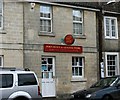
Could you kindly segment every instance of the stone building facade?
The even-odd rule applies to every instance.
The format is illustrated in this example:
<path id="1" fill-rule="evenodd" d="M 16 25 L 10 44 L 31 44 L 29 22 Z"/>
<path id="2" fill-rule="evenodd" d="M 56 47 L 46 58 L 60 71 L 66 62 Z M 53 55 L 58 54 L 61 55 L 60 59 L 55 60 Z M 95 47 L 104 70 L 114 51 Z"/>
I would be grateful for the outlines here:
<path id="1" fill-rule="evenodd" d="M 30 3 L 25 3 L 24 6 L 24 33 L 25 31 L 24 40 L 24 66 L 33 70 L 37 73 L 39 78 L 42 85 L 42 89 L 43 89 L 42 93 L 44 97 L 59 94 L 65 94 L 70 93 L 79 89 L 82 89 L 88 86 L 98 79 L 97 78 L 97 73 L 98 69 L 97 67 L 98 63 L 96 59 L 98 59 L 97 46 L 97 41 L 96 37 L 97 33 L 96 26 L 96 10 L 87 10 L 79 8 L 69 6 L 69 7 L 62 5 L 52 4 L 46 3 L 48 4 L 40 3 L 36 3 L 34 9 L 31 10 L 31 8 Z M 66 35 L 67 35 L 69 34 L 73 35 L 75 40 L 73 44 L 69 47 L 76 46 L 82 46 L 83 51 L 81 53 L 79 52 L 72 52 L 70 53 L 58 51 L 57 52 L 53 50 L 53 52 L 49 51 L 50 52 L 45 52 L 44 49 L 44 44 L 52 44 L 55 46 L 67 46 L 63 41 Z M 40 25 L 40 8 L 41 6 L 46 7 L 50 7 L 50 10 L 52 7 L 52 29 L 51 33 L 47 32 L 41 32 Z M 82 29 L 82 34 L 80 34 L 74 35 L 73 33 L 73 9 L 82 11 L 82 21 L 83 19 L 82 25 L 83 31 Z M 49 80 L 45 79 L 49 77 L 43 75 L 46 73 L 49 74 L 51 73 L 44 70 L 50 71 L 42 67 L 45 65 L 41 62 L 45 59 L 51 64 L 52 68 L 52 75 L 53 73 L 52 79 L 47 79 Z M 75 66 L 78 62 L 79 70 L 79 73 L 77 68 L 73 69 L 72 67 L 74 61 Z M 75 73 L 75 70 L 76 70 L 76 76 L 75 74 L 74 76 L 72 72 L 74 70 Z M 51 88 L 53 91 L 53 95 L 52 93 L 50 94 Z M 49 82 L 50 82 L 54 83 L 50 85 Z M 50 63 L 49 61 L 53 60 Z M 80 63 L 81 65 L 80 67 L 79 65 Z M 45 93 L 48 92 L 49 90 L 49 93 Z M 91 27 L 88 26 L 91 25 Z"/>
<path id="2" fill-rule="evenodd" d="M 101 10 L 97 9 L 79 6 L 55 3 L 39 1 L 34 2 L 36 3 L 26 2 L 9 2 L 5 0 L 0 3 L 1 12 L 1 16 L 0 43 L 0 66 L 5 67 L 10 66 L 8 67 L 28 68 L 36 73 L 39 79 L 41 90 L 43 97 L 53 97 L 59 95 L 65 94 L 69 94 L 80 89 L 85 88 L 89 86 L 98 79 L 99 75 L 99 67 L 98 36 L 98 24 L 97 13 Z M 74 41 L 71 43 L 72 39 Z"/>

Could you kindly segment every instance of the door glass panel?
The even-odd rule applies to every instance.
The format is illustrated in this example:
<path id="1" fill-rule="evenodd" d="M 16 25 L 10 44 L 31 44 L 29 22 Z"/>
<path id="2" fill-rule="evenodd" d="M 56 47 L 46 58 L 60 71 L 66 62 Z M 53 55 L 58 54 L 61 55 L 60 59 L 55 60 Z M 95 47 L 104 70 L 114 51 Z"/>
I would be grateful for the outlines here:
<path id="1" fill-rule="evenodd" d="M 52 64 L 52 58 L 48 58 L 48 63 L 51 64 Z"/>
<path id="2" fill-rule="evenodd" d="M 117 73 L 116 69 L 117 71 L 117 64 L 116 66 L 117 59 L 116 61 L 117 56 L 115 55 L 107 55 L 107 66 L 108 76 L 112 76 L 117 75 L 116 71 Z"/>
<path id="3" fill-rule="evenodd" d="M 41 64 L 42 73 L 42 78 L 53 78 L 53 58 L 49 58 L 45 57 L 45 59 L 43 56 L 42 61 L 42 66 Z"/>

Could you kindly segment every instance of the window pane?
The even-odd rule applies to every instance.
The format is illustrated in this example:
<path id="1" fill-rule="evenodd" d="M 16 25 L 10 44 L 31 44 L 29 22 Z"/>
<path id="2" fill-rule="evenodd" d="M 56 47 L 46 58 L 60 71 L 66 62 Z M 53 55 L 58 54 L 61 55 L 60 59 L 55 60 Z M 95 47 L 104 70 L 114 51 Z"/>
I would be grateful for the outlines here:
<path id="1" fill-rule="evenodd" d="M 48 64 L 52 64 L 52 58 L 48 58 Z"/>
<path id="2" fill-rule="evenodd" d="M 81 11 L 77 10 L 73 10 L 73 20 L 76 21 L 82 21 L 82 16 Z"/>
<path id="3" fill-rule="evenodd" d="M 110 33 L 110 21 L 109 20 L 111 19 L 106 18 L 106 36 L 111 36 L 109 35 Z"/>
<path id="4" fill-rule="evenodd" d="M 118 56 L 114 55 L 107 55 L 107 66 L 108 76 L 112 76 L 117 74 L 116 71 L 117 70 L 116 67 L 117 67 L 116 64 L 116 57 Z"/>
<path id="5" fill-rule="evenodd" d="M 78 76 L 78 67 L 75 67 L 75 75 Z"/>
<path id="6" fill-rule="evenodd" d="M 2 66 L 2 57 L 0 57 L 0 66 Z"/>
<path id="7" fill-rule="evenodd" d="M 42 58 L 42 64 L 47 64 L 47 59 L 46 58 Z"/>
<path id="8" fill-rule="evenodd" d="M 52 26 L 51 19 L 51 7 L 49 6 L 40 6 L 40 31 L 45 32 L 51 32 L 51 24 Z"/>
<path id="9" fill-rule="evenodd" d="M 79 75 L 82 76 L 82 67 L 79 67 Z"/>
<path id="10" fill-rule="evenodd" d="M 20 86 L 33 85 L 37 85 L 37 82 L 35 77 L 34 74 L 18 74 L 18 85 Z"/>
<path id="11" fill-rule="evenodd" d="M 50 7 L 46 6 L 40 6 L 40 11 L 41 15 L 40 13 L 41 17 L 51 18 L 50 17 Z"/>
<path id="12" fill-rule="evenodd" d="M 73 23 L 73 30 L 74 34 L 78 34 L 76 35 L 82 34 L 82 24 L 80 23 Z"/>
<path id="13" fill-rule="evenodd" d="M 77 35 L 81 35 L 82 33 L 82 11 L 78 10 L 73 10 L 73 33 Z"/>
<path id="14" fill-rule="evenodd" d="M 84 65 L 83 67 L 84 64 L 83 63 L 83 58 L 81 57 L 72 57 L 72 75 L 75 76 L 83 76 L 83 72 L 82 74 L 83 70 Z"/>
<path id="15" fill-rule="evenodd" d="M 1 77 L 0 84 L 0 88 L 6 88 L 14 86 L 13 85 L 13 75 L 11 74 L 0 74 L 0 79 Z"/>
<path id="16" fill-rule="evenodd" d="M 9 75 L 11 74 L 7 75 L 6 76 L 7 87 L 12 87 L 13 85 L 13 75 Z"/>
<path id="17" fill-rule="evenodd" d="M 2 0 L 0 0 L 0 27 L 2 27 Z"/>
<path id="18" fill-rule="evenodd" d="M 117 36 L 118 33 L 117 30 L 117 25 L 116 27 L 117 23 L 117 19 L 112 17 L 106 17 L 105 20 L 105 25 L 106 29 L 105 27 L 106 31 L 105 29 L 106 33 L 105 36 L 107 36 L 107 38 L 117 38 L 118 34 Z"/>
<path id="19" fill-rule="evenodd" d="M 40 20 L 40 30 L 44 32 L 51 32 L 51 20 Z"/>
<path id="20" fill-rule="evenodd" d="M 0 88 L 2 88 L 2 81 L 3 83 L 2 79 L 2 75 L 0 73 Z"/>
<path id="21" fill-rule="evenodd" d="M 116 33 L 114 32 L 116 32 L 115 27 L 115 20 L 113 19 L 112 18 L 111 22 L 112 34 L 112 36 L 116 37 L 115 36 Z"/>
<path id="22" fill-rule="evenodd" d="M 75 76 L 74 71 L 75 73 L 74 68 L 74 67 L 72 67 L 72 75 Z"/>
<path id="23" fill-rule="evenodd" d="M 83 63 L 82 62 L 82 58 L 80 58 L 79 60 L 79 64 L 81 67 Z"/>
<path id="24" fill-rule="evenodd" d="M 0 0 L 0 13 L 2 13 L 2 0 Z"/>
<path id="25" fill-rule="evenodd" d="M 112 31 L 112 36 L 115 37 L 115 31 Z"/>
<path id="26" fill-rule="evenodd" d="M 2 16 L 0 14 L 0 28 L 2 25 Z"/>
<path id="27" fill-rule="evenodd" d="M 0 88 L 6 88 L 7 86 L 6 76 L 5 75 L 1 75 L 2 79 L 2 87 Z"/>
<path id="28" fill-rule="evenodd" d="M 111 25 L 115 26 L 115 19 L 111 19 Z"/>
<path id="29" fill-rule="evenodd" d="M 43 56 L 42 61 L 42 67 L 41 65 L 42 73 L 42 78 L 52 78 L 53 76 L 53 65 L 54 67 L 53 63 L 54 65 L 53 58 L 49 57 L 45 57 L 45 59 Z"/>
<path id="30" fill-rule="evenodd" d="M 108 74 L 108 76 L 114 76 L 115 75 L 115 71 L 109 71 Z"/>
<path id="31" fill-rule="evenodd" d="M 77 58 L 73 57 L 72 60 L 72 62 L 73 66 L 77 66 Z"/>

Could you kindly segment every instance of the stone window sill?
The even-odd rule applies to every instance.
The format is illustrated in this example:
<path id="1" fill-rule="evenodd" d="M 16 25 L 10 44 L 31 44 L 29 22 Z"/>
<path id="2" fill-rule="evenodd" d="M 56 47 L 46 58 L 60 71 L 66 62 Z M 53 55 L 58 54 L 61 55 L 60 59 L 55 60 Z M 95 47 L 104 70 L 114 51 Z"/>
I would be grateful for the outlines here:
<path id="1" fill-rule="evenodd" d="M 0 34 L 6 34 L 6 31 L 1 29 L 0 32 Z"/>
<path id="2" fill-rule="evenodd" d="M 73 34 L 74 38 L 79 39 L 86 39 L 86 35 L 74 35 Z"/>
<path id="3" fill-rule="evenodd" d="M 86 82 L 88 80 L 86 78 L 76 77 L 72 77 L 71 82 Z"/>
<path id="4" fill-rule="evenodd" d="M 39 36 L 48 36 L 55 37 L 55 34 L 52 32 L 41 32 L 40 31 Z"/>

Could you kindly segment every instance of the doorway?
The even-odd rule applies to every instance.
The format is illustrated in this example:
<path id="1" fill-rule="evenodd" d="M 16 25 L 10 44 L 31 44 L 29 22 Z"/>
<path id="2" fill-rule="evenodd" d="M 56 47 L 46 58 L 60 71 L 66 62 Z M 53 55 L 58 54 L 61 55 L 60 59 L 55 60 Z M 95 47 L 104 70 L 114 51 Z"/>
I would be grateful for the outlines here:
<path id="1" fill-rule="evenodd" d="M 45 97 L 55 97 L 56 96 L 55 81 L 54 77 L 55 75 L 55 58 L 53 57 L 42 57 L 41 61 L 42 61 L 41 65 L 42 77 L 42 96 Z"/>

